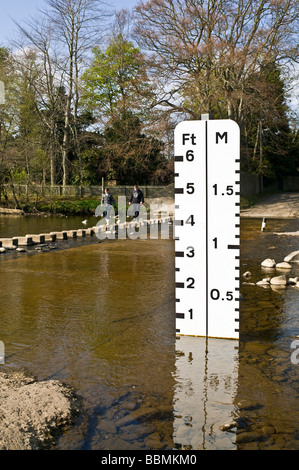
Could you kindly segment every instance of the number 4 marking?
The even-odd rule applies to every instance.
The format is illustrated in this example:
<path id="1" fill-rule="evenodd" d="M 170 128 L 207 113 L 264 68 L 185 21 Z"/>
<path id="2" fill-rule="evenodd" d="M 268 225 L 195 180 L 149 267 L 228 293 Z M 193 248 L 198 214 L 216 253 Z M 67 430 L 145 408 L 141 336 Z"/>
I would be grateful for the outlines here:
<path id="1" fill-rule="evenodd" d="M 191 224 L 192 227 L 195 223 L 194 219 L 194 215 L 190 215 L 186 221 L 186 224 Z"/>

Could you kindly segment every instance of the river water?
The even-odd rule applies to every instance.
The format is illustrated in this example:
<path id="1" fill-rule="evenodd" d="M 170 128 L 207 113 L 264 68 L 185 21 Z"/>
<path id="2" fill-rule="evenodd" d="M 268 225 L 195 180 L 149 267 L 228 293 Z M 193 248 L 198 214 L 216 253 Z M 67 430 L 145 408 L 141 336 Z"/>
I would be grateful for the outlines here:
<path id="1" fill-rule="evenodd" d="M 142 450 L 181 449 L 196 450 L 299 449 L 298 381 L 299 357 L 293 343 L 299 333 L 299 289 L 291 286 L 281 289 L 265 288 L 250 284 L 277 272 L 264 272 L 259 265 L 268 256 L 279 262 L 289 253 L 299 249 L 298 237 L 290 235 L 277 235 L 276 232 L 292 232 L 299 229 L 298 221 L 268 220 L 265 233 L 260 231 L 261 220 L 242 218 L 240 274 L 251 271 L 251 278 L 247 281 L 241 276 L 240 341 L 175 336 L 174 299 L 174 239 L 105 240 L 101 242 L 95 238 L 59 243 L 39 251 L 31 250 L 26 253 L 11 252 L 0 255 L 1 307 L 0 339 L 5 345 L 6 360 L 2 368 L 25 368 L 41 380 L 54 378 L 69 384 L 82 399 L 82 411 L 75 424 L 58 439 L 55 449 L 102 450 Z M 1 216 L 0 221 L 0 237 L 82 228 L 81 218 Z M 297 263 L 287 275 L 299 277 L 299 267 Z"/>

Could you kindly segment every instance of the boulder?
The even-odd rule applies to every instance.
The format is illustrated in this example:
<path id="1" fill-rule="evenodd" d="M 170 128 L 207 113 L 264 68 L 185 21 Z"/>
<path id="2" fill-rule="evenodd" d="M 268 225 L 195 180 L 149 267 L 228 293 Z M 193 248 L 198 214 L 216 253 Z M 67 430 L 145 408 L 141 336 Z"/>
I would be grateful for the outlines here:
<path id="1" fill-rule="evenodd" d="M 287 285 L 287 279 L 285 275 L 280 275 L 282 276 L 278 276 L 271 278 L 270 283 L 271 285 L 278 286 L 282 286 L 282 287 Z"/>
<path id="2" fill-rule="evenodd" d="M 299 263 L 299 251 L 296 251 L 292 252 L 284 258 L 284 261 L 287 262 L 292 262 Z"/>
<path id="3" fill-rule="evenodd" d="M 263 280 L 257 282 L 256 284 L 259 285 L 269 285 L 270 283 L 270 278 L 266 278 L 262 279 Z"/>
<path id="4" fill-rule="evenodd" d="M 276 266 L 276 268 L 281 269 L 291 269 L 292 267 L 289 263 L 284 261 L 285 262 L 278 263 Z"/>
<path id="5" fill-rule="evenodd" d="M 246 271 L 243 275 L 243 277 L 248 279 L 249 278 L 251 277 L 251 272 L 250 271 Z"/>
<path id="6" fill-rule="evenodd" d="M 267 258 L 269 259 L 265 259 L 261 264 L 262 267 L 271 268 L 275 268 L 276 264 L 275 260 L 273 259 Z"/>

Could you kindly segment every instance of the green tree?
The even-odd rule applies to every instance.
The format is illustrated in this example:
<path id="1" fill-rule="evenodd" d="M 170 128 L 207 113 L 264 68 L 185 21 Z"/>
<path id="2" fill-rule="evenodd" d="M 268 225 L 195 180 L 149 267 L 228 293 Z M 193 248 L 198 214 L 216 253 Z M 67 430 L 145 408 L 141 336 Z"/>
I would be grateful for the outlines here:
<path id="1" fill-rule="evenodd" d="M 39 69 L 37 62 L 36 54 L 32 52 L 22 59 L 17 65 L 16 63 L 18 74 L 16 90 L 19 102 L 17 120 L 17 132 L 15 144 L 20 156 L 20 162 L 26 173 L 26 178 L 23 182 L 28 185 L 34 180 L 40 183 L 44 182 L 46 169 L 46 159 L 43 150 L 43 141 L 42 137 L 44 132 L 40 119 L 40 114 L 38 108 L 38 103 L 34 83 L 38 80 Z"/>
<path id="2" fill-rule="evenodd" d="M 135 47 L 133 43 L 125 39 L 120 32 L 117 36 L 112 38 L 106 50 L 102 51 L 99 47 L 93 49 L 93 59 L 91 67 L 86 70 L 82 77 L 83 87 L 83 99 L 85 104 L 88 109 L 92 110 L 98 120 L 105 121 L 109 120 L 115 114 L 129 111 L 129 110 L 145 117 L 149 101 L 153 96 L 146 70 L 144 58 L 138 47 Z"/>
<path id="3" fill-rule="evenodd" d="M 10 183 L 14 199 L 15 207 L 19 207 L 18 199 L 14 187 L 14 177 L 15 171 L 20 169 L 19 156 L 16 147 L 17 123 L 17 119 L 19 107 L 19 103 L 17 89 L 17 76 L 12 56 L 10 52 L 7 48 L 0 48 L 0 80 L 4 83 L 5 99 L 5 103 L 0 105 L 0 198 L 4 197 L 7 201 L 7 193 L 4 184 Z"/>
<path id="4" fill-rule="evenodd" d="M 99 47 L 93 50 L 94 55 L 91 67 L 86 70 L 82 78 L 83 86 L 83 98 L 85 105 L 94 115 L 95 119 L 100 127 L 103 138 L 101 151 L 97 152 L 100 174 L 109 179 L 117 179 L 120 183 L 150 182 L 157 168 L 165 159 L 162 153 L 163 147 L 161 141 L 145 133 L 144 129 L 149 126 L 151 106 L 154 97 L 154 93 L 147 74 L 147 70 L 144 58 L 139 48 L 125 38 L 121 31 L 110 39 L 108 47 L 103 52 Z"/>
<path id="5" fill-rule="evenodd" d="M 298 143 L 294 136 L 289 124 L 288 108 L 286 102 L 286 93 L 284 80 L 282 78 L 280 69 L 274 61 L 261 65 L 259 75 L 255 81 L 255 89 L 253 94 L 260 102 L 258 107 L 259 111 L 253 115 L 256 123 L 255 128 L 256 128 L 252 162 L 255 170 L 259 173 L 267 177 L 281 180 L 285 175 L 296 174 L 296 167 L 299 163 L 298 156 L 298 146 L 296 151 L 296 146 Z"/>

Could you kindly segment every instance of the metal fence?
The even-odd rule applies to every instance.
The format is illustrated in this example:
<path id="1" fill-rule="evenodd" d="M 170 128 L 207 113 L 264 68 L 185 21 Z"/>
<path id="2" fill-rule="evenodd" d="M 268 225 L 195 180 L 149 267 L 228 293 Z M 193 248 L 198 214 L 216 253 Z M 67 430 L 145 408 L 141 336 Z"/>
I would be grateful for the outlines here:
<path id="1" fill-rule="evenodd" d="M 36 195 L 40 197 L 58 197 L 62 196 L 72 198 L 101 197 L 103 190 L 103 186 L 61 186 L 57 185 L 55 186 L 31 184 L 32 185 L 18 184 L 14 184 L 14 191 L 18 197 L 27 195 L 32 196 Z M 173 197 L 174 193 L 174 185 L 173 184 L 166 186 L 140 186 L 140 188 L 143 192 L 145 197 L 151 198 L 158 197 Z M 108 182 L 104 187 L 108 187 L 114 196 L 129 196 L 133 190 L 133 186 L 117 185 L 110 186 Z M 4 185 L 7 193 L 11 193 L 12 190 L 11 185 Z"/>
<path id="2" fill-rule="evenodd" d="M 17 196 L 21 196 L 56 197 L 62 196 L 72 198 L 101 197 L 103 190 L 103 186 L 66 186 L 58 185 L 54 186 L 33 184 L 29 185 L 23 184 L 14 184 L 14 190 Z M 241 196 L 248 196 L 261 193 L 266 189 L 288 191 L 299 191 L 299 177 L 285 177 L 281 184 L 275 183 L 269 187 L 265 188 L 263 180 L 261 176 L 241 172 L 240 176 L 241 188 L 240 186 Z M 164 186 L 144 186 L 140 185 L 140 189 L 143 191 L 145 198 L 151 198 L 174 197 L 174 184 Z M 125 185 L 117 185 L 106 182 L 105 187 L 110 187 L 110 192 L 115 196 L 129 196 L 133 190 L 133 186 Z M 10 194 L 12 191 L 11 185 L 5 185 L 6 193 Z"/>

